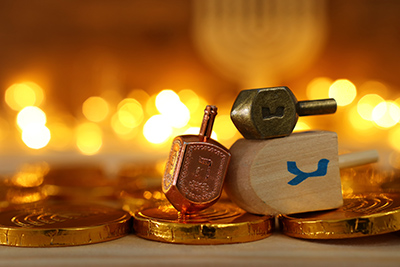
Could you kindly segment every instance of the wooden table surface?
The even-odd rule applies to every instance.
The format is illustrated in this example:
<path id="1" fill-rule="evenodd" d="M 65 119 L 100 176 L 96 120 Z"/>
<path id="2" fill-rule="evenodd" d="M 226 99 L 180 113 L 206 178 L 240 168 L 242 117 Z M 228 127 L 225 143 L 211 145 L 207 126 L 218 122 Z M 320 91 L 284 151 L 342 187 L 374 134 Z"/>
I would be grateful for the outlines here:
<path id="1" fill-rule="evenodd" d="M 313 241 L 290 238 L 276 231 L 272 236 L 265 239 L 253 242 L 238 244 L 202 246 L 161 243 L 142 239 L 133 234 L 113 241 L 83 246 L 43 248 L 25 248 L 0 246 L 0 266 L 113 266 L 185 266 L 189 265 L 204 266 L 400 266 L 400 233 L 395 233 L 372 237 L 342 240 Z"/>

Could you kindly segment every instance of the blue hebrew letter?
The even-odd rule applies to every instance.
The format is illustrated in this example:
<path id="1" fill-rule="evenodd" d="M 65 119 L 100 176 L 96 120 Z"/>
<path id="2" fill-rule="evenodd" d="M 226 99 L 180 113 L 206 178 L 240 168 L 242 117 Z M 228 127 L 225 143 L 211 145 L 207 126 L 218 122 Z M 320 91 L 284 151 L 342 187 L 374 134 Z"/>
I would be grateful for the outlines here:
<path id="1" fill-rule="evenodd" d="M 297 166 L 295 161 L 288 161 L 287 164 L 288 171 L 293 174 L 298 175 L 287 183 L 290 185 L 297 185 L 305 180 L 310 177 L 315 177 L 324 176 L 327 174 L 327 170 L 329 161 L 328 159 L 321 159 L 318 163 L 318 168 L 315 172 L 306 173 L 300 170 Z"/>

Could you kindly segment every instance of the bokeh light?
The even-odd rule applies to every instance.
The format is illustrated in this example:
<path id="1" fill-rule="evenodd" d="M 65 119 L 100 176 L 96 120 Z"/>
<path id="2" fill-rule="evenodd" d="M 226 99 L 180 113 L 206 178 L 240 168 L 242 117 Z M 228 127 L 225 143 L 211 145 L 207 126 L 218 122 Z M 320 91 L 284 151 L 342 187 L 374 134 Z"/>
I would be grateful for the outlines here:
<path id="1" fill-rule="evenodd" d="M 102 98 L 97 96 L 93 96 L 85 100 L 82 106 L 82 112 L 86 118 L 90 121 L 95 122 L 100 122 L 102 121 L 108 116 L 109 112 L 109 105 L 106 100 Z"/>
<path id="2" fill-rule="evenodd" d="M 388 101 L 387 101 L 379 103 L 373 110 L 372 113 L 372 118 L 375 123 L 379 126 L 384 128 L 388 128 L 392 127 L 398 123 L 400 119 L 400 109 L 394 102 Z"/>
<path id="3" fill-rule="evenodd" d="M 330 86 L 329 91 L 329 96 L 330 98 L 334 98 L 336 101 L 338 106 L 344 106 L 348 105 L 353 102 L 357 94 L 357 91 L 355 86 L 353 83 L 346 79 L 338 79 Z"/>
<path id="4" fill-rule="evenodd" d="M 39 108 L 35 106 L 29 106 L 24 108 L 18 113 L 17 118 L 17 125 L 22 129 L 23 129 L 30 125 L 45 125 L 47 120 L 46 114 Z"/>
<path id="5" fill-rule="evenodd" d="M 24 126 L 24 127 L 22 131 L 22 139 L 26 146 L 33 149 L 40 149 L 46 146 L 49 142 L 51 138 L 50 130 L 44 125 L 38 124 L 31 124 Z"/>
<path id="6" fill-rule="evenodd" d="M 200 127 L 192 127 L 188 128 L 183 134 L 186 135 L 199 135 L 200 129 Z M 216 132 L 214 131 L 212 131 L 211 136 L 211 138 L 218 141 L 218 136 Z"/>
<path id="7" fill-rule="evenodd" d="M 140 103 L 145 103 L 149 100 L 150 96 L 149 95 L 145 90 L 141 89 L 134 89 L 128 94 L 127 98 L 131 98 L 135 99 Z"/>
<path id="8" fill-rule="evenodd" d="M 296 125 L 293 131 L 303 131 L 310 130 L 311 128 L 307 123 L 302 121 L 298 121 L 296 124 Z"/>
<path id="9" fill-rule="evenodd" d="M 392 129 L 391 128 L 388 134 L 388 141 L 391 147 L 396 150 L 399 151 L 400 151 L 400 126 L 397 126 Z"/>
<path id="10" fill-rule="evenodd" d="M 357 110 L 360 116 L 365 120 L 373 121 L 372 120 L 372 113 L 374 109 L 379 103 L 384 102 L 383 98 L 376 94 L 367 94 L 359 100 L 357 106 Z"/>
<path id="11" fill-rule="evenodd" d="M 197 94 L 193 91 L 189 89 L 187 89 L 180 91 L 178 94 L 179 97 L 181 102 L 187 107 L 191 113 L 199 108 L 200 100 Z"/>
<path id="12" fill-rule="evenodd" d="M 158 110 L 164 117 L 168 122 L 169 125 L 175 128 L 181 128 L 187 125 L 190 119 L 190 113 L 188 108 L 181 102 L 179 97 L 174 91 L 170 90 L 163 90 L 157 95 L 155 104 Z"/>
<path id="13" fill-rule="evenodd" d="M 111 119 L 111 126 L 115 133 L 121 138 L 125 140 L 129 140 L 134 138 L 136 135 L 138 131 L 137 128 L 133 128 L 127 127 L 123 124 L 121 122 L 119 118 L 118 113 L 115 113 Z"/>
<path id="14" fill-rule="evenodd" d="M 172 90 L 166 89 L 168 90 L 163 90 L 159 93 L 157 95 L 155 100 L 155 104 L 157 108 L 157 110 L 161 113 L 169 113 L 172 106 L 176 105 L 181 103 L 179 96 Z"/>
<path id="15" fill-rule="evenodd" d="M 79 125 L 76 129 L 76 144 L 81 153 L 87 155 L 91 155 L 95 154 L 99 151 L 102 146 L 103 142 L 102 137 L 102 132 L 100 128 L 97 124 L 88 122 L 89 123 L 83 123 Z"/>
<path id="16" fill-rule="evenodd" d="M 223 141 L 232 139 L 237 133 L 238 132 L 230 117 L 230 115 L 218 115 L 216 117 L 213 129 L 217 134 L 219 136 L 219 140 Z"/>
<path id="17" fill-rule="evenodd" d="M 23 164 L 16 173 L 12 176 L 11 181 L 12 184 L 19 187 L 27 187 L 27 188 L 40 186 L 43 183 L 44 177 L 49 171 L 49 164 L 45 162 L 40 162 L 42 163 L 30 164 Z"/>
<path id="18" fill-rule="evenodd" d="M 156 100 L 157 94 L 153 94 L 155 95 L 150 96 L 147 101 L 145 106 L 145 110 L 147 115 L 151 116 L 157 113 L 158 111 L 156 105 Z"/>
<path id="19" fill-rule="evenodd" d="M 49 148 L 50 147 L 57 150 L 63 150 L 68 148 L 73 142 L 73 132 L 71 128 L 70 128 L 65 124 L 61 122 L 55 122 L 50 124 L 49 123 L 48 127 L 51 133 L 51 140 L 49 144 Z"/>
<path id="20" fill-rule="evenodd" d="M 143 122 L 144 116 L 143 109 L 141 105 L 136 99 L 130 98 L 126 98 L 119 103 L 117 112 L 120 123 L 127 128 L 134 128 L 138 126 Z"/>
<path id="21" fill-rule="evenodd" d="M 365 82 L 358 87 L 359 90 L 358 91 L 363 93 L 364 94 L 374 94 L 379 93 L 379 95 L 383 97 L 387 97 L 388 91 L 388 89 L 386 85 L 378 81 L 372 80 L 370 80 Z"/>
<path id="22" fill-rule="evenodd" d="M 307 90 L 306 92 L 308 99 L 324 99 L 329 97 L 329 89 L 333 82 L 332 80 L 326 77 L 320 77 L 313 79 L 307 86 Z"/>
<path id="23" fill-rule="evenodd" d="M 154 115 L 146 122 L 143 128 L 143 133 L 146 139 L 151 143 L 156 144 L 160 144 L 166 142 L 169 138 L 172 133 L 172 128 L 168 123 L 164 115 Z"/>
<path id="24" fill-rule="evenodd" d="M 5 95 L 5 101 L 10 108 L 14 110 L 18 111 L 22 109 L 27 106 L 37 106 L 41 104 L 44 98 L 43 90 L 40 86 L 35 83 L 31 82 L 26 82 L 22 83 L 17 83 L 12 85 L 6 90 Z"/>
<path id="25" fill-rule="evenodd" d="M 366 120 L 361 117 L 358 106 L 353 106 L 348 112 L 347 118 L 349 119 L 350 123 L 353 127 L 355 129 L 362 131 L 371 129 L 374 125 L 370 120 Z"/>

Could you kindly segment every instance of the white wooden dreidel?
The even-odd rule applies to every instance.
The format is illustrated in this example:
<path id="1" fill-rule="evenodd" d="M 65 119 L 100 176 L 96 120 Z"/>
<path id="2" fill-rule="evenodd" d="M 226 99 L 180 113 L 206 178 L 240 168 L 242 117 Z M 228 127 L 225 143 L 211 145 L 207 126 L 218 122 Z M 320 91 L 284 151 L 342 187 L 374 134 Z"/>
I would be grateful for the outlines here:
<path id="1" fill-rule="evenodd" d="M 232 156 L 225 183 L 225 189 L 230 199 L 243 209 L 253 214 L 288 214 L 337 208 L 343 204 L 340 176 L 340 168 L 353 167 L 378 161 L 378 153 L 374 150 L 346 154 L 338 156 L 338 142 L 336 133 L 327 131 L 307 131 L 309 132 L 294 133 L 287 137 L 264 140 L 255 140 L 241 139 L 235 142 L 230 149 Z"/>

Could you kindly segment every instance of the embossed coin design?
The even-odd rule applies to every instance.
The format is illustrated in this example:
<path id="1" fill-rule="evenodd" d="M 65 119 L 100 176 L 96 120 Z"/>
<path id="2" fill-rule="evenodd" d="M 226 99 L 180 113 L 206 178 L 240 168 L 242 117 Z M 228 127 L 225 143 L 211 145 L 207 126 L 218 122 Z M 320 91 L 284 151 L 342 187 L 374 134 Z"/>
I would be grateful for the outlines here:
<path id="1" fill-rule="evenodd" d="M 247 242 L 258 240 L 268 237 L 272 233 L 274 226 L 274 217 L 265 215 L 263 216 L 250 214 L 246 212 L 229 202 L 218 202 L 213 206 L 198 213 L 182 216 L 170 205 L 163 205 L 138 211 L 134 215 L 134 229 L 136 234 L 143 238 L 158 241 L 171 243 L 194 244 L 223 244 Z"/>
<path id="2" fill-rule="evenodd" d="M 349 195 L 344 198 L 344 204 L 341 208 L 329 211 L 311 212 L 280 216 L 280 223 L 283 233 L 292 237 L 308 239 L 337 239 L 370 236 L 388 233 L 400 230 L 400 193 L 371 193 L 365 194 Z"/>
<path id="3" fill-rule="evenodd" d="M 131 217 L 128 212 L 121 210 L 115 209 L 105 206 L 89 204 L 85 205 L 81 204 L 43 203 L 41 204 L 20 206 L 4 210 L 0 212 L 0 244 L 11 246 L 34 247 L 61 246 L 66 246 L 90 244 L 106 241 L 118 238 L 128 234 L 131 228 Z"/>
<path id="4" fill-rule="evenodd" d="M 193 213 L 206 208 L 215 203 L 220 197 L 227 169 L 231 155 L 229 151 L 222 145 L 210 138 L 215 117 L 217 114 L 217 107 L 208 105 L 205 109 L 202 123 L 199 135 L 185 135 L 176 137 L 173 141 L 167 164 L 166 165 L 162 183 L 162 189 L 168 199 L 176 209 L 184 213 Z"/>

